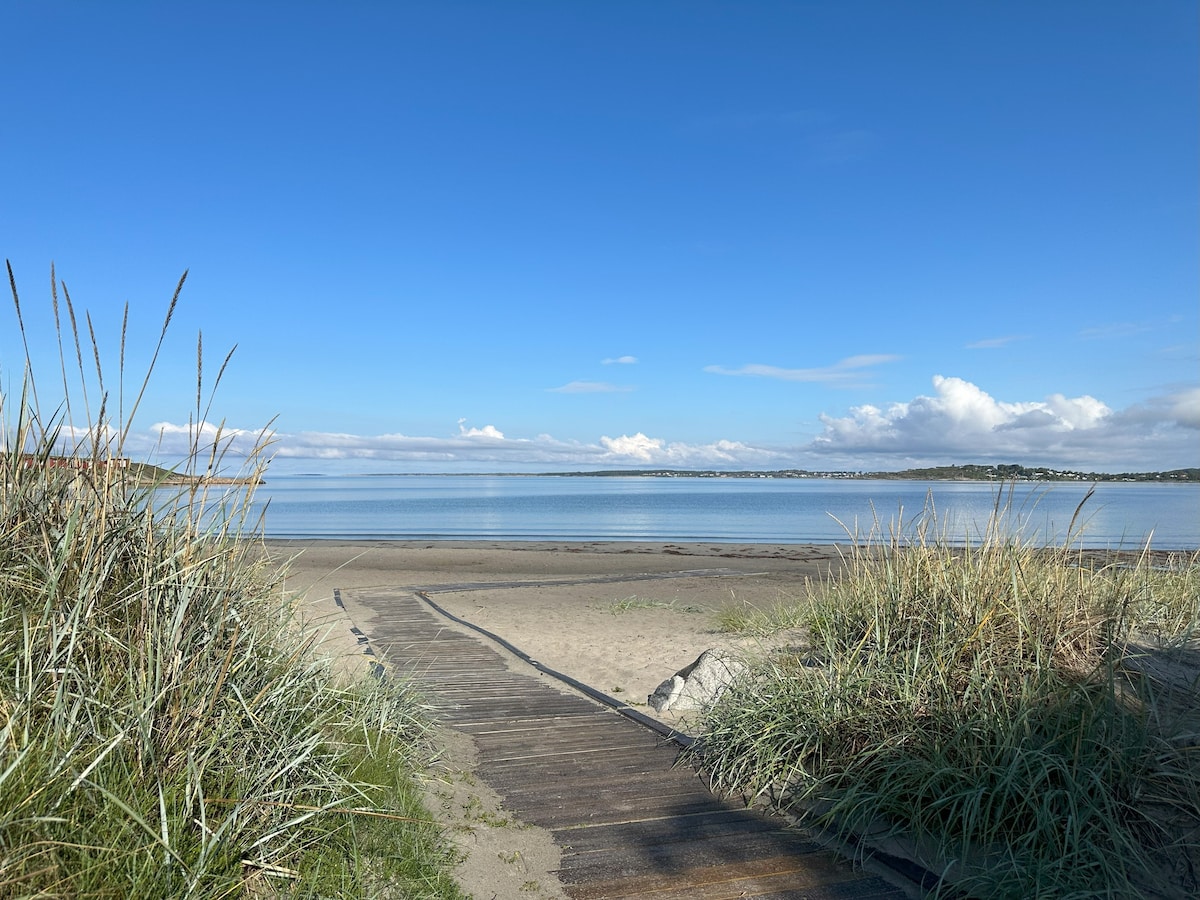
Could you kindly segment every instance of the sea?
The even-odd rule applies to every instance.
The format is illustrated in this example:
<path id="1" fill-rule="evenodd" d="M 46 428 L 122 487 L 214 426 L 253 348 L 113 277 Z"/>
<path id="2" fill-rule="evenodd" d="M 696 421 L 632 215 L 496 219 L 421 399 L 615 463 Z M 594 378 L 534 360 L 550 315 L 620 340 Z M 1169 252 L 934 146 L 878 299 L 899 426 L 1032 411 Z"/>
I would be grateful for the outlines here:
<path id="1" fill-rule="evenodd" d="M 253 492 L 253 514 L 261 514 L 264 535 L 276 538 L 335 539 L 789 543 L 841 543 L 871 538 L 914 537 L 921 528 L 954 544 L 979 543 L 998 508 L 1007 534 L 1039 544 L 1073 543 L 1083 548 L 1189 550 L 1200 548 L 1200 484 L 1101 482 L 1008 483 L 811 478 L 652 476 L 390 475 L 294 475 L 271 477 Z"/>

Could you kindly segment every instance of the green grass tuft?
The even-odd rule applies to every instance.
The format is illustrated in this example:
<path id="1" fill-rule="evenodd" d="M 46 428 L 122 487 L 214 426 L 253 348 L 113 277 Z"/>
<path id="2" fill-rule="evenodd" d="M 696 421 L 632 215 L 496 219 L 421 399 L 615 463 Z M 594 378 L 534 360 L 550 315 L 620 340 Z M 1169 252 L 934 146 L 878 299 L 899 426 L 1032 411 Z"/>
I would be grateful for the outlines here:
<path id="1" fill-rule="evenodd" d="M 212 495 L 203 479 L 171 489 L 136 483 L 121 465 L 130 422 L 109 420 L 111 401 L 96 347 L 84 355 L 65 287 L 71 329 L 65 333 L 80 367 L 89 355 L 97 361 L 79 400 L 65 399 L 45 416 L 30 365 L 19 401 L 0 400 L 0 896 L 143 897 L 461 897 L 448 873 L 454 863 L 448 844 L 421 805 L 414 776 L 432 751 L 419 701 L 402 683 L 372 679 L 351 683 L 337 679 L 296 623 L 291 602 L 261 563 L 247 493 Z M 201 473 L 217 470 L 227 446 L 219 428 L 211 446 L 195 442 L 188 466 Z M 198 386 L 195 422 L 198 436 L 208 415 Z M 248 464 L 256 478 L 267 441 L 265 437 Z M 69 398 L 67 367 L 63 362 L 63 392 Z"/>
<path id="2" fill-rule="evenodd" d="M 1200 721 L 1198 621 L 1200 559 L 1102 558 L 1066 547 L 1039 547 L 1007 537 L 1000 504 L 983 540 L 967 547 L 950 543 L 927 517 L 913 539 L 869 540 L 850 553 L 841 576 L 810 588 L 792 607 L 727 622 L 748 631 L 801 626 L 809 633 L 804 648 L 770 656 L 719 699 L 708 715 L 694 756 L 722 792 L 768 795 L 798 814 L 874 839 L 897 839 L 934 871 L 967 895 L 992 897 L 1181 896 L 1196 892 L 1200 845 Z"/>
<path id="3" fill-rule="evenodd" d="M 632 595 L 613 602 L 607 608 L 614 616 L 627 612 L 644 609 L 662 609 L 688 613 L 696 613 L 705 611 L 700 607 L 680 603 L 677 599 L 662 601 Z"/>

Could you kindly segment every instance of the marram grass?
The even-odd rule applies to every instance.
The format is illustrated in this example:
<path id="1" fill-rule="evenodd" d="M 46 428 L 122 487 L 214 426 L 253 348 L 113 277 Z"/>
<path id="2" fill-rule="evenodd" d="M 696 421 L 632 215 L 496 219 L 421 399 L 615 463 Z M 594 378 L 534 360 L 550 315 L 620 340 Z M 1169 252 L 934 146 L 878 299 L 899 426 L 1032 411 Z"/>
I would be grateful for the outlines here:
<path id="1" fill-rule="evenodd" d="M 457 897 L 448 842 L 423 809 L 414 775 L 430 751 L 419 702 L 403 685 L 378 679 L 350 684 L 337 679 L 296 624 L 288 597 L 259 564 L 247 498 L 210 497 L 201 486 L 184 487 L 164 504 L 161 489 L 132 485 L 113 461 L 121 458 L 129 421 L 110 422 L 103 411 L 112 407 L 94 345 L 86 358 L 64 286 L 78 365 L 93 355 L 98 363 L 90 401 L 56 403 L 53 415 L 43 415 L 36 399 L 39 386 L 27 367 L 21 398 L 0 397 L 0 897 Z M 210 471 L 224 451 L 196 444 L 188 465 Z M 67 419 L 88 409 L 84 428 Z M 207 416 L 197 393 L 197 424 Z M 64 362 L 63 391 L 70 395 Z"/>
<path id="2" fill-rule="evenodd" d="M 955 547 L 926 520 L 914 540 L 870 540 L 849 553 L 842 574 L 786 607 L 758 617 L 731 613 L 725 620 L 761 631 L 802 625 L 808 637 L 801 647 L 765 659 L 711 708 L 695 756 L 722 792 L 768 796 L 797 814 L 908 852 L 960 892 L 979 897 L 1195 897 L 1200 873 L 1200 653 L 1194 640 L 1200 596 L 1200 562 L 1195 557 L 1164 563 L 1148 554 L 1106 562 L 1068 547 L 1038 547 L 1006 536 L 1000 507 L 981 543 Z"/>

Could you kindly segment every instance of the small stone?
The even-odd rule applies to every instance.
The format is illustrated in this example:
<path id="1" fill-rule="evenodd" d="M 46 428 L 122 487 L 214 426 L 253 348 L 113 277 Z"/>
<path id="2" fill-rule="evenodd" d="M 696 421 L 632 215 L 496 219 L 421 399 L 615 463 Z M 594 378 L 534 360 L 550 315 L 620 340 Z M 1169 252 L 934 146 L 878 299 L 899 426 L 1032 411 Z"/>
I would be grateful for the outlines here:
<path id="1" fill-rule="evenodd" d="M 705 651 L 692 663 L 661 683 L 648 698 L 648 705 L 657 712 L 702 710 L 710 706 L 732 681 L 746 669 L 745 663 L 727 653 L 713 649 Z"/>

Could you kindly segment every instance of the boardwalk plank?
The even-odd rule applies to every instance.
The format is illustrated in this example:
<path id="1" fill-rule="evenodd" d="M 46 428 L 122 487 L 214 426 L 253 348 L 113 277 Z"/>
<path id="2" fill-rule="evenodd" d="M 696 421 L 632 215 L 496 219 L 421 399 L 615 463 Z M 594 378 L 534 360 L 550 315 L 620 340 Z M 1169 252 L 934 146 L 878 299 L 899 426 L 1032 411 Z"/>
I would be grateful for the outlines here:
<path id="1" fill-rule="evenodd" d="M 445 724 L 471 736 L 478 751 L 477 775 L 501 795 L 506 810 L 526 823 L 549 829 L 562 850 L 560 877 L 566 893 L 575 900 L 640 897 L 662 900 L 717 900 L 754 897 L 763 900 L 901 900 L 905 893 L 877 877 L 865 875 L 800 831 L 740 804 L 715 798 L 695 771 L 677 767 L 678 748 L 656 733 L 581 694 L 566 693 L 533 668 L 525 676 L 481 638 L 457 630 L 408 590 L 376 589 L 356 593 L 357 599 L 377 614 L 371 623 L 371 645 L 396 671 L 412 679 Z"/>

